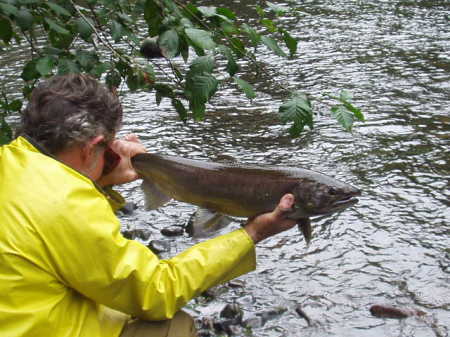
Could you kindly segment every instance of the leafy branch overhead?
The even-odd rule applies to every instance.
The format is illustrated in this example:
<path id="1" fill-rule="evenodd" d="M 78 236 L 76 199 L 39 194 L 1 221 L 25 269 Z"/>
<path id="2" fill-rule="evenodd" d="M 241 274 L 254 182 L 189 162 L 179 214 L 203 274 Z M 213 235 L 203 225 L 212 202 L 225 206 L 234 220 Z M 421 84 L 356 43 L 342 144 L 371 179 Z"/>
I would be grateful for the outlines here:
<path id="1" fill-rule="evenodd" d="M 264 48 L 281 57 L 295 57 L 299 42 L 280 23 L 280 16 L 294 12 L 287 7 L 268 2 L 264 8 L 257 6 L 258 23 L 256 28 L 241 22 L 233 11 L 225 7 L 197 6 L 192 2 L 180 2 L 176 0 L 66 0 L 41 1 L 37 0 L 0 0 L 0 53 L 6 54 L 14 45 L 18 45 L 29 53 L 29 58 L 23 66 L 21 77 L 23 81 L 23 93 L 26 98 L 40 78 L 58 74 L 84 72 L 105 80 L 106 84 L 114 90 L 125 84 L 132 91 L 138 90 L 155 91 L 158 105 L 164 98 L 169 99 L 182 120 L 192 118 L 199 120 L 204 118 L 207 104 L 224 83 L 234 85 L 250 99 L 256 98 L 257 93 L 251 84 L 238 75 L 245 72 L 240 66 L 242 59 L 258 68 L 257 49 Z M 281 120 L 292 123 L 291 134 L 297 137 L 305 126 L 313 127 L 313 114 L 311 105 L 304 95 L 296 94 L 280 106 Z M 341 104 L 332 108 L 331 113 L 346 129 L 350 129 L 354 118 L 363 120 L 361 112 L 350 104 L 347 95 L 342 94 L 338 99 Z M 6 115 L 20 110 L 20 105 L 9 103 L 5 93 L 0 99 L 0 143 L 4 143 L 11 138 L 11 131 L 6 120 Z M 184 60 L 185 67 L 173 59 L 180 57 Z"/>

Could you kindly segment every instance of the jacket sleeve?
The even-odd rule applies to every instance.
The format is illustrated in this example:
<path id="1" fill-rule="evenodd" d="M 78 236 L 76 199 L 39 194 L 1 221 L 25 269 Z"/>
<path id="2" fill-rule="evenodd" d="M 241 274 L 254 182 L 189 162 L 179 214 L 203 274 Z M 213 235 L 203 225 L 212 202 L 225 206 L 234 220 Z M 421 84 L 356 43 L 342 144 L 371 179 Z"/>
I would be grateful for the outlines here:
<path id="1" fill-rule="evenodd" d="M 54 273 L 62 283 L 96 302 L 131 315 L 144 319 L 155 320 L 169 319 L 183 306 L 194 297 L 212 286 L 216 285 L 255 269 L 255 251 L 253 242 L 244 230 L 238 230 L 201 243 L 168 260 L 161 260 L 146 247 L 138 242 L 125 239 L 120 232 L 120 224 L 104 198 L 81 198 L 69 198 L 77 201 L 76 205 L 66 204 L 56 208 L 68 210 L 53 217 L 52 224 L 45 227 L 40 234 L 45 244 Z M 76 213 L 70 209 L 77 209 Z"/>

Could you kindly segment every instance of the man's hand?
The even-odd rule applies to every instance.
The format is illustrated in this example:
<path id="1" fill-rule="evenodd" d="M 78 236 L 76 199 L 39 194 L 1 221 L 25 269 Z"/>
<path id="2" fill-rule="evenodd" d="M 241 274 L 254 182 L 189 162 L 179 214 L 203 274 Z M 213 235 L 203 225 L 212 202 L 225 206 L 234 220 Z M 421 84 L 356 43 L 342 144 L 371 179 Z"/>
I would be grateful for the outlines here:
<path id="1" fill-rule="evenodd" d="M 295 226 L 296 221 L 291 219 L 286 218 L 287 214 L 291 211 L 295 200 L 293 194 L 285 194 L 281 199 L 276 209 L 269 213 L 262 214 L 250 220 L 244 227 L 247 232 L 254 242 L 255 244 L 269 237 L 289 229 Z"/>
<path id="2" fill-rule="evenodd" d="M 135 134 L 125 135 L 124 139 L 114 140 L 111 145 L 111 149 L 118 154 L 121 158 L 120 162 L 116 168 L 110 173 L 105 176 L 102 176 L 97 182 L 100 186 L 117 185 L 133 181 L 139 178 L 139 176 L 131 164 L 131 158 L 137 154 L 148 152 Z"/>

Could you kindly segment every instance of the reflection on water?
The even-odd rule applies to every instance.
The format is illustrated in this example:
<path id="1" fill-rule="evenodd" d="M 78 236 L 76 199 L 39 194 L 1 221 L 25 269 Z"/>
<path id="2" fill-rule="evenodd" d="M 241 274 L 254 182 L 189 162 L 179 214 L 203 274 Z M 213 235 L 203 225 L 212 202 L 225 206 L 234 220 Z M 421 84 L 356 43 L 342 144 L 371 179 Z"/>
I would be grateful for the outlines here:
<path id="1" fill-rule="evenodd" d="M 258 247 L 258 269 L 243 277 L 247 287 L 228 290 L 215 301 L 192 306 L 197 315 L 212 315 L 220 310 L 226 302 L 239 302 L 245 310 L 245 317 L 281 304 L 289 309 L 286 313 L 253 330 L 253 336 L 347 336 L 368 337 L 391 336 L 449 336 L 450 327 L 450 26 L 450 6 L 448 1 L 375 1 L 311 0 L 297 2 L 303 14 L 298 18 L 288 16 L 285 20 L 287 26 L 300 41 L 300 57 L 294 61 L 271 57 L 261 49 L 268 71 L 280 82 L 315 95 L 347 88 L 354 93 L 355 101 L 366 112 L 367 122 L 357 126 L 352 134 L 346 133 L 326 117 L 320 117 L 314 130 L 308 131 L 298 139 L 288 138 L 286 126 L 280 125 L 276 113 L 281 98 L 272 82 L 256 82 L 265 92 L 250 103 L 232 86 L 216 97 L 205 122 L 181 124 L 167 100 L 156 106 L 153 95 L 148 93 L 128 94 L 123 98 L 127 118 L 124 132 L 136 132 L 150 150 L 193 158 L 214 160 L 226 154 L 241 162 L 293 165 L 325 172 L 361 188 L 364 193 L 359 204 L 339 214 L 315 221 L 313 241 L 308 249 L 296 229 L 268 240 Z M 139 211 L 122 219 L 125 227 L 157 228 L 186 222 L 194 207 L 173 201 L 166 208 L 152 212 Z M 379 319 L 370 316 L 369 307 L 377 303 L 414 307 L 428 313 L 426 319 L 409 318 L 404 321 Z M 143 204 L 137 182 L 122 189 L 129 199 Z M 191 239 L 184 237 L 173 242 L 168 257 L 193 244 Z M 310 327 L 295 313 L 294 306 L 298 303 L 315 323 Z M 255 2 L 241 1 L 233 4 L 244 13 Z M 326 108 L 318 104 L 319 112 L 326 112 Z"/>

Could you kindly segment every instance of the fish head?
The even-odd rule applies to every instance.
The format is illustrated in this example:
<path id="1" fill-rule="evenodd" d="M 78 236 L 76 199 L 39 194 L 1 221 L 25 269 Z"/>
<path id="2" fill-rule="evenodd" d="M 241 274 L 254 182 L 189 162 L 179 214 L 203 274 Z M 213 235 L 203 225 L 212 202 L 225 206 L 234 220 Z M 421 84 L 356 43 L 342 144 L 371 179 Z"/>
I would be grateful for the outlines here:
<path id="1" fill-rule="evenodd" d="M 322 174 L 317 173 L 312 177 L 300 180 L 293 191 L 296 201 L 296 207 L 301 210 L 306 214 L 310 216 L 330 214 L 340 211 L 353 205 L 358 202 L 357 196 L 361 195 L 361 191 L 357 188 L 351 185 Z"/>

